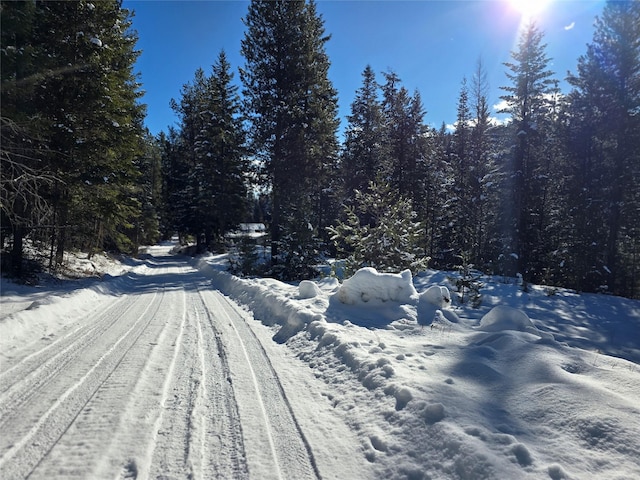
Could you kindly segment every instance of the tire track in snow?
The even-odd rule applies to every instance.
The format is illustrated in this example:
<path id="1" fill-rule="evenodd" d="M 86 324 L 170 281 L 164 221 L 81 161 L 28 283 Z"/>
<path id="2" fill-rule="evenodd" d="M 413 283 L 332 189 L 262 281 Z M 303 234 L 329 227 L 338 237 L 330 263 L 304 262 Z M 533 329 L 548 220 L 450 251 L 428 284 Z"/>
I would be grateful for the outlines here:
<path id="1" fill-rule="evenodd" d="M 28 355 L 18 363 L 12 366 L 0 374 L 0 418 L 5 418 L 6 414 L 4 407 L 14 408 L 18 406 L 18 402 L 28 400 L 28 392 L 24 391 L 26 385 L 34 390 L 44 382 L 48 382 L 73 359 L 90 342 L 94 342 L 108 329 L 112 327 L 127 310 L 133 308 L 133 304 L 123 298 L 108 307 L 104 313 L 100 315 L 95 323 L 79 322 L 81 324 L 67 334 L 39 350 Z"/>
<path id="2" fill-rule="evenodd" d="M 238 398 L 240 413 L 243 424 L 252 422 L 257 431 L 262 430 L 268 444 L 272 458 L 267 462 L 263 451 L 249 463 L 250 473 L 254 476 L 251 468 L 262 469 L 261 475 L 270 475 L 274 478 L 285 479 L 321 478 L 312 450 L 297 420 L 276 372 L 260 342 L 244 319 L 227 298 L 217 291 L 207 291 L 206 302 L 217 314 L 223 335 L 227 338 L 229 353 L 234 355 L 236 363 L 230 369 L 235 372 L 234 382 L 243 383 L 245 398 Z M 247 446 L 247 455 L 255 453 L 252 448 L 260 448 L 260 440 L 257 445 Z M 276 467 L 269 471 L 268 463 Z M 239 342 L 232 348 L 234 338 Z"/>
<path id="3" fill-rule="evenodd" d="M 5 479 L 28 477 L 74 422 L 83 409 L 117 366 L 146 327 L 152 316 L 147 314 L 157 303 L 157 290 L 149 302 L 144 295 L 127 297 L 125 313 L 137 319 L 130 327 L 124 316 L 117 316 L 114 320 L 110 314 L 102 315 L 96 323 L 107 327 L 102 330 L 87 329 L 74 342 L 58 353 L 47 364 L 58 374 L 46 379 L 41 378 L 48 373 L 47 367 L 36 371 L 37 382 L 32 375 L 11 390 L 14 394 L 3 397 L 1 405 L 4 422 L 2 426 L 3 435 L 0 441 L 0 469 Z M 73 351 L 71 358 L 77 361 L 72 362 L 65 354 Z M 9 404 L 16 399 L 16 405 Z"/>
<path id="4" fill-rule="evenodd" d="M 174 289 L 165 295 L 167 308 L 161 309 L 157 319 L 153 322 L 160 331 L 156 338 L 149 343 L 150 351 L 145 350 L 146 340 L 141 342 L 143 348 L 135 355 L 138 365 L 128 369 L 128 376 L 137 375 L 138 380 L 130 393 L 127 404 L 123 408 L 118 425 L 113 429 L 112 438 L 103 456 L 97 463 L 90 478 L 149 478 L 150 464 L 153 454 L 157 447 L 158 427 L 165 399 L 165 389 L 158 386 L 165 386 L 173 373 L 171 365 L 167 360 L 174 357 L 176 350 L 180 348 L 180 338 L 186 315 L 186 296 L 183 289 Z M 140 356 L 145 357 L 145 361 L 140 363 Z"/>
<path id="5" fill-rule="evenodd" d="M 203 454 L 200 460 L 200 478 L 206 478 L 205 472 L 216 478 L 247 479 L 249 475 L 241 423 L 228 360 L 220 333 L 215 326 L 215 320 L 206 306 L 201 291 L 198 291 L 198 333 L 201 344 L 202 388 L 199 398 L 198 408 L 194 413 L 194 420 L 200 425 L 196 430 L 200 435 L 200 450 Z"/>
<path id="6" fill-rule="evenodd" d="M 175 373 L 167 375 L 167 382 L 163 390 L 162 411 L 153 430 L 157 432 L 153 451 L 148 458 L 151 477 L 171 477 L 186 476 L 190 478 L 229 478 L 238 479 L 249 478 L 244 453 L 240 422 L 232 388 L 228 381 L 229 368 L 216 340 L 212 322 L 197 291 L 188 291 L 187 296 L 187 309 L 170 368 Z"/>
<path id="7" fill-rule="evenodd" d="M 156 478 L 166 476 L 171 477 L 185 470 L 185 462 L 181 461 L 185 456 L 185 443 L 187 433 L 177 418 L 181 413 L 176 407 L 180 405 L 184 395 L 183 391 L 178 391 L 175 385 L 176 375 L 184 378 L 183 371 L 186 363 L 184 358 L 188 353 L 183 345 L 188 319 L 187 304 L 185 300 L 185 306 L 179 328 L 178 334 L 174 343 L 174 349 L 164 381 L 160 402 L 160 410 L 152 429 L 153 438 L 149 444 L 144 459 L 144 466 L 149 468 L 149 477 Z M 169 405 L 171 390 L 178 392 L 173 395 L 174 405 Z M 193 378 L 193 369 L 189 368 L 188 378 Z M 176 369 L 180 358 L 182 368 Z M 189 393 L 187 397 L 190 402 Z M 171 410 L 171 414 L 166 413 Z"/>
<path id="8" fill-rule="evenodd" d="M 135 465 L 135 471 L 141 471 L 135 460 L 131 463 L 130 457 L 136 458 L 135 451 L 121 452 L 116 446 L 123 444 L 129 449 L 147 445 L 151 437 L 150 421 L 144 421 L 160 409 L 154 405 L 152 391 L 143 391 L 144 386 L 150 383 L 157 387 L 159 376 L 165 373 L 161 368 L 158 372 L 158 351 L 164 343 L 174 343 L 175 338 L 170 337 L 168 333 L 172 323 L 166 318 L 171 318 L 176 305 L 175 292 L 164 292 L 156 307 L 148 311 L 150 320 L 116 367 L 110 374 L 60 440 L 31 475 L 33 479 L 45 479 L 54 478 L 64 471 L 66 478 L 114 478 L 113 472 L 122 469 L 123 455 L 126 455 L 128 465 Z M 144 405 L 137 409 L 135 418 L 128 414 L 131 410 L 131 406 L 137 398 L 144 399 Z"/>

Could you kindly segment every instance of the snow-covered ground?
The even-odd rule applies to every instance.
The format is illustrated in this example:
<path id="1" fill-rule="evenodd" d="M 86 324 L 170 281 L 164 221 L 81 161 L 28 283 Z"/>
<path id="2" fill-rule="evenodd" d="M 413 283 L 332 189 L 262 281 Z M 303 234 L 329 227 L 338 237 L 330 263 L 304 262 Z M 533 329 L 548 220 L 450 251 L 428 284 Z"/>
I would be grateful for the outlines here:
<path id="1" fill-rule="evenodd" d="M 190 340 L 204 359 L 221 339 L 233 382 L 230 392 L 239 398 L 231 410 L 240 420 L 240 440 L 206 422 L 215 392 L 193 394 L 192 417 L 206 419 L 184 426 L 189 445 L 197 439 L 199 453 L 185 454 L 195 478 L 212 478 L 206 453 L 207 449 L 244 441 L 245 454 L 239 468 L 230 462 L 221 466 L 243 477 L 291 478 L 301 472 L 315 478 L 466 479 L 581 478 L 640 479 L 640 301 L 535 287 L 525 294 L 517 285 L 486 277 L 479 309 L 458 305 L 446 273 L 433 271 L 411 279 L 410 273 L 382 274 L 366 269 L 341 284 L 334 278 L 289 285 L 272 279 L 240 279 L 225 272 L 225 256 L 167 257 L 170 245 L 149 248 L 149 257 L 123 265 L 125 274 L 46 288 L 17 287 L 3 280 L 0 315 L 0 387 L 9 394 L 0 394 L 0 430 L 6 422 L 12 372 L 77 327 L 116 298 L 182 291 L 186 297 L 197 290 L 182 335 L 151 348 L 144 381 L 132 384 L 141 397 L 151 386 L 155 364 L 165 351 L 167 365 L 182 361 L 176 345 Z M 113 416 L 118 446 L 106 450 L 106 458 L 123 458 L 121 478 L 161 473 L 165 454 L 173 450 L 162 445 L 160 432 L 141 450 L 124 434 L 127 421 L 139 428 L 141 407 L 161 412 L 171 390 L 159 389 L 164 398 L 144 401 L 135 397 Z M 34 439 L 42 421 L 35 420 L 34 426 L 1 444 L 0 473 L 19 453 L 19 447 Z M 41 463 L 53 466 L 83 454 L 57 441 Z M 254 388 L 265 416 L 253 418 L 248 397 Z M 290 450 L 277 435 L 280 417 L 293 424 L 283 429 L 292 437 Z M 83 411 L 60 438 L 79 441 L 73 434 L 87 414 Z M 189 335 L 206 315 L 212 318 L 212 338 L 205 331 Z M 172 414 L 150 414 L 153 425 L 164 426 Z M 49 469 L 49 478 L 72 478 L 66 470 Z M 103 463 L 92 470 L 105 478 L 110 470 Z M 281 393 L 264 390 L 269 382 L 279 384 Z M 215 386 L 199 380 L 197 391 Z M 168 299 L 158 311 L 176 302 Z M 268 362 L 274 372 L 258 366 Z"/>

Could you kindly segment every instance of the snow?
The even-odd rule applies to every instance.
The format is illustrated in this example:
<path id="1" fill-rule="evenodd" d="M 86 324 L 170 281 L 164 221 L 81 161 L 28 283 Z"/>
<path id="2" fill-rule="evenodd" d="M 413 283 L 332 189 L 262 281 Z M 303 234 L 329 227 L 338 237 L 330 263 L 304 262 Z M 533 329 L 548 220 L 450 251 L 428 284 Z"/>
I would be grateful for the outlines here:
<path id="1" fill-rule="evenodd" d="M 241 279 L 226 272 L 226 255 L 210 255 L 192 259 L 176 255 L 174 262 L 206 279 L 198 288 L 220 292 L 240 306 L 270 360 L 314 455 L 322 478 L 439 479 L 640 478 L 640 301 L 533 286 L 525 294 L 516 283 L 484 276 L 481 308 L 459 305 L 447 272 L 429 271 L 413 278 L 410 271 L 393 274 L 364 268 L 340 284 L 334 277 L 291 284 L 269 279 Z M 167 255 L 172 245 L 149 247 L 147 257 L 115 265 L 106 276 L 35 288 L 19 287 L 2 280 L 0 327 L 0 375 L 19 352 L 48 336 L 52 338 L 109 296 L 136 292 L 137 275 L 148 274 L 154 255 Z M 167 278 L 169 290 L 183 282 L 177 274 Z M 249 429 L 243 429 L 250 445 L 258 445 Z M 341 449 L 350 460 L 335 456 Z M 227 337 L 223 343 L 232 345 L 235 340 Z M 240 371 L 233 381 L 242 382 Z"/>
<path id="2" fill-rule="evenodd" d="M 417 298 L 417 293 L 413 285 L 411 273 L 408 269 L 399 274 L 387 273 L 379 273 L 373 268 L 367 267 L 359 270 L 350 278 L 345 280 L 337 293 L 338 298 L 342 303 L 350 305 L 369 304 L 378 304 L 388 302 L 409 303 Z"/>

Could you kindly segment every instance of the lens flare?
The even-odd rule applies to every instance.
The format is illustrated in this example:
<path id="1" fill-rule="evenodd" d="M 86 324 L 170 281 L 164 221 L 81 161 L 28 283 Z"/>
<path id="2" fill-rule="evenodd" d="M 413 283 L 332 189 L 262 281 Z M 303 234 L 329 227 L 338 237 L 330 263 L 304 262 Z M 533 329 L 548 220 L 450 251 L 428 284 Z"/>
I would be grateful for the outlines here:
<path id="1" fill-rule="evenodd" d="M 534 17 L 545 9 L 547 5 L 552 1 L 550 0 L 509 0 L 511 7 L 520 13 L 524 18 L 528 19 Z"/>

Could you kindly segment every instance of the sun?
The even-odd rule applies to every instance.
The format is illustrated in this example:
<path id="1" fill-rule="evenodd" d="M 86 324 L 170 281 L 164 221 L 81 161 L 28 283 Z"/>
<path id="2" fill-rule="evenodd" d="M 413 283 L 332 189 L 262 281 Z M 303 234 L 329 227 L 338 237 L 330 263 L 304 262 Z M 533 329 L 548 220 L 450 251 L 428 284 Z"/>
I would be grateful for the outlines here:
<path id="1" fill-rule="evenodd" d="M 530 18 L 534 17 L 545 9 L 547 5 L 552 1 L 550 0 L 509 0 L 511 7 L 517 11 L 525 18 Z"/>

